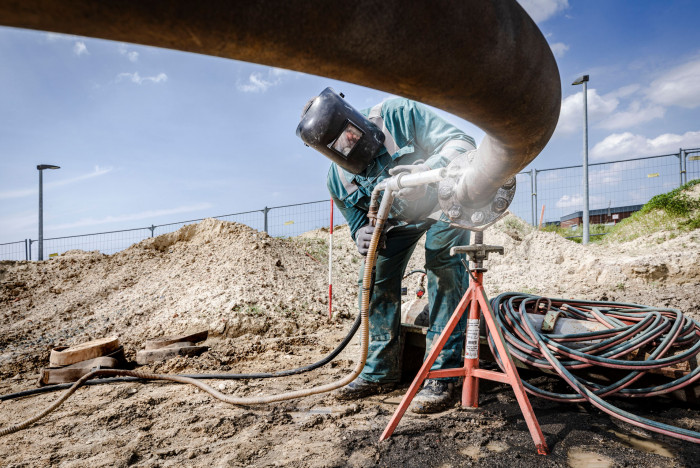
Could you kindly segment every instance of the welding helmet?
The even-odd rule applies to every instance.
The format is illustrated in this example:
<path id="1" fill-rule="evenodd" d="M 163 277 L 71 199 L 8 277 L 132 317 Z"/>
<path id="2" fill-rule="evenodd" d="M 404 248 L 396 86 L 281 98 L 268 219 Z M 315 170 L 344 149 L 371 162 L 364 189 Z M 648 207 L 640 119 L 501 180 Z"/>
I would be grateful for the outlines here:
<path id="1" fill-rule="evenodd" d="M 303 111 L 296 133 L 307 145 L 317 150 L 344 169 L 354 174 L 360 174 L 380 152 L 385 138 L 381 130 L 330 88 L 326 88 L 320 95 L 309 101 Z"/>

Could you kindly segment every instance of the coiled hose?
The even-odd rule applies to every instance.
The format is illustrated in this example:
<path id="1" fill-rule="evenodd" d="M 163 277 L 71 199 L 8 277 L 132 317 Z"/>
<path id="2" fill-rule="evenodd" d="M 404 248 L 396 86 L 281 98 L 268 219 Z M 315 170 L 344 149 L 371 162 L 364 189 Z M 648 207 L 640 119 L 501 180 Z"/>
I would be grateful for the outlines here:
<path id="1" fill-rule="evenodd" d="M 218 400 L 235 405 L 255 405 L 283 401 L 331 391 L 346 385 L 353 381 L 361 372 L 365 365 L 368 352 L 369 330 L 369 305 L 372 287 L 372 274 L 376 260 L 379 239 L 393 199 L 393 193 L 389 192 L 383 197 L 376 221 L 376 225 L 367 254 L 363 276 L 363 282 L 360 308 L 361 330 L 361 356 L 353 371 L 342 379 L 325 385 L 280 394 L 255 397 L 232 397 L 222 393 L 197 379 L 183 376 L 159 374 L 125 370 L 107 369 L 96 370 L 85 375 L 77 381 L 52 404 L 35 416 L 15 425 L 0 429 L 0 437 L 17 432 L 28 427 L 56 409 L 79 388 L 88 381 L 100 377 L 131 377 L 148 380 L 163 380 L 192 385 L 208 393 Z M 376 201 L 377 194 L 373 193 L 372 201 Z"/>
<path id="2" fill-rule="evenodd" d="M 700 367 L 696 367 L 687 374 L 668 383 L 651 387 L 632 387 L 647 371 L 664 367 L 692 359 L 700 352 L 700 324 L 675 309 L 650 307 L 626 303 L 553 299 L 521 293 L 508 292 L 491 299 L 495 322 L 502 330 L 512 356 L 531 366 L 553 370 L 571 386 L 576 393 L 557 393 L 545 390 L 523 381 L 526 391 L 536 396 L 560 402 L 589 402 L 602 411 L 621 420 L 644 429 L 700 444 L 700 433 L 647 419 L 623 410 L 602 399 L 611 396 L 637 398 L 665 394 L 692 384 L 700 379 Z M 539 313 L 543 305 L 546 310 L 559 311 L 562 317 L 597 322 L 604 326 L 605 330 L 565 335 L 541 333 L 526 314 Z M 600 383 L 575 375 L 570 371 L 594 366 L 630 371 L 612 383 Z M 501 369 L 503 367 L 490 335 L 487 342 Z M 575 348 L 566 344 L 584 342 L 584 346 Z M 670 355 L 672 348 L 676 354 Z"/>

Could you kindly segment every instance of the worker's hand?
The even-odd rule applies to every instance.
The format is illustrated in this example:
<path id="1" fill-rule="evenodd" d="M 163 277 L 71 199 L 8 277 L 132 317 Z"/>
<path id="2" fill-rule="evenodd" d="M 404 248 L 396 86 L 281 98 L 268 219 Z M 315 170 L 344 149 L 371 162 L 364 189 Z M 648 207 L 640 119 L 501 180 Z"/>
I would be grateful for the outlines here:
<path id="1" fill-rule="evenodd" d="M 358 230 L 356 234 L 356 242 L 358 251 L 362 256 L 366 256 L 368 252 L 372 236 L 375 230 L 375 227 L 368 224 Z M 380 237 L 378 245 L 378 250 L 386 247 L 386 231 L 383 231 Z"/>
<path id="2" fill-rule="evenodd" d="M 423 160 L 418 160 L 412 165 L 399 165 L 389 170 L 390 175 L 395 176 L 404 173 L 408 173 L 413 174 L 425 171 L 430 169 L 430 167 L 423 163 Z M 422 185 L 420 186 L 403 188 L 398 192 L 397 196 L 408 201 L 415 201 L 425 196 L 427 189 L 427 185 Z"/>

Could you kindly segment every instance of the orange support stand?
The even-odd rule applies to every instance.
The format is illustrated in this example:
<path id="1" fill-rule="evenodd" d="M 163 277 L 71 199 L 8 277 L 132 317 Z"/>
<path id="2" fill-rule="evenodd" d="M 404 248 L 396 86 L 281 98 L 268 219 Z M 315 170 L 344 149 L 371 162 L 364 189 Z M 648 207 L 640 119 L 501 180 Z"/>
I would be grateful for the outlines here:
<path id="1" fill-rule="evenodd" d="M 503 253 L 503 247 L 483 245 L 483 233 L 477 232 L 476 245 L 455 247 L 451 250 L 451 254 L 466 253 L 477 266 L 470 269 L 471 280 L 470 285 L 450 319 L 445 329 L 433 346 L 428 356 L 381 436 L 380 441 L 390 437 L 425 379 L 445 377 L 464 377 L 464 382 L 461 401 L 462 406 L 478 407 L 478 392 L 479 379 L 491 380 L 511 385 L 539 454 L 546 455 L 548 450 L 545 440 L 511 356 L 507 349 L 502 333 L 495 323 L 492 310 L 486 296 L 482 282 L 485 269 L 480 266 L 490 252 Z M 451 369 L 430 370 L 449 337 L 467 309 L 469 308 L 464 367 Z M 479 338 L 479 321 L 482 313 L 500 358 L 504 372 L 499 372 L 480 369 L 478 356 Z"/>

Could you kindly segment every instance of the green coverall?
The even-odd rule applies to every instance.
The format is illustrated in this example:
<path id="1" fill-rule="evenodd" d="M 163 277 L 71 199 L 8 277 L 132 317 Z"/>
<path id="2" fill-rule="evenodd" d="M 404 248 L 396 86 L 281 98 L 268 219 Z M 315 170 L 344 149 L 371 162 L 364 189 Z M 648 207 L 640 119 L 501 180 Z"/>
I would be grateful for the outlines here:
<path id="1" fill-rule="evenodd" d="M 367 361 L 360 377 L 371 382 L 398 382 L 400 378 L 399 360 L 400 356 L 399 329 L 400 325 L 401 281 L 407 264 L 418 240 L 426 232 L 426 263 L 429 304 L 429 326 L 426 344 L 426 357 L 432 343 L 439 336 L 467 288 L 469 277 L 459 256 L 449 256 L 450 247 L 469 244 L 469 231 L 450 227 L 448 219 L 439 209 L 436 186 L 431 185 L 422 199 L 412 202 L 395 198 L 388 221 L 386 248 L 380 250 L 377 258 L 375 285 L 370 304 L 370 341 Z M 423 105 L 406 99 L 390 99 L 381 104 L 381 115 L 383 122 L 399 149 L 392 155 L 384 148 L 361 174 L 355 175 L 332 163 L 326 182 L 332 198 L 348 222 L 353 240 L 359 229 L 368 223 L 367 216 L 371 193 L 376 184 L 389 176 L 389 170 L 399 165 L 410 165 L 421 159 L 432 169 L 446 166 L 457 155 L 475 148 L 474 140 Z M 441 352 L 432 369 L 460 367 L 466 319 L 465 314 Z M 366 116 L 370 114 L 370 108 L 361 112 Z M 363 272 L 361 268 L 359 282 L 361 287 Z"/>

